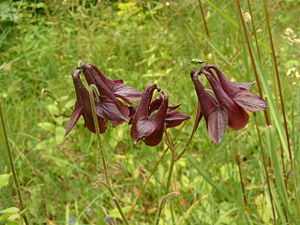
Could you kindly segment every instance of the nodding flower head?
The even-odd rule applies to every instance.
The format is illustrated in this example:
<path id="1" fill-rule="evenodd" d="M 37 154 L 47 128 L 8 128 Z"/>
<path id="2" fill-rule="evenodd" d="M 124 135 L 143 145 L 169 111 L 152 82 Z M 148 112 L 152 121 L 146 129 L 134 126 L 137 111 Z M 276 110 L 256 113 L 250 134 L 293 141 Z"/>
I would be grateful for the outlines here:
<path id="1" fill-rule="evenodd" d="M 104 81 L 104 79 L 100 79 L 99 74 L 95 72 L 94 68 L 88 64 L 82 64 L 81 69 L 85 77 L 87 82 L 89 85 L 94 84 L 97 88 L 100 94 L 98 101 L 95 102 L 97 115 L 104 119 L 108 121 L 111 125 L 116 126 L 121 124 L 127 120 L 129 116 L 129 111 L 128 107 L 124 105 L 121 101 L 119 101 L 109 88 Z"/>
<path id="2" fill-rule="evenodd" d="M 85 125 L 90 131 L 95 132 L 95 128 L 94 126 L 89 95 L 88 91 L 83 84 L 80 78 L 80 74 L 82 71 L 88 85 L 95 85 L 99 91 L 99 95 L 95 100 L 96 113 L 101 133 L 105 132 L 107 122 L 114 126 L 119 125 L 129 120 L 129 108 L 117 98 L 123 99 L 125 102 L 130 103 L 134 101 L 140 100 L 142 93 L 129 86 L 125 85 L 122 80 L 114 81 L 103 75 L 103 74 L 94 64 L 84 63 L 72 74 L 77 100 L 76 104 L 66 129 L 66 136 L 76 123 L 81 115 L 84 117 Z"/>
<path id="3" fill-rule="evenodd" d="M 76 94 L 77 100 L 75 104 L 75 107 L 71 115 L 67 126 L 65 136 L 69 133 L 76 123 L 81 116 L 84 118 L 84 126 L 90 130 L 90 131 L 95 133 L 95 128 L 92 113 L 90 100 L 88 91 L 83 84 L 80 78 L 80 73 L 81 73 L 80 69 L 77 69 L 73 72 L 72 77 Z M 98 124 L 100 129 L 100 133 L 104 133 L 106 129 L 105 120 L 99 116 L 97 115 Z"/>
<path id="4" fill-rule="evenodd" d="M 235 130 L 239 130 L 244 128 L 248 122 L 249 117 L 245 110 L 232 100 L 224 90 L 221 85 L 219 81 L 213 76 L 213 74 L 206 70 L 201 70 L 201 71 L 205 76 L 209 82 L 212 89 L 220 105 L 227 111 L 228 115 L 228 124 L 231 128 Z"/>
<path id="5" fill-rule="evenodd" d="M 209 136 L 214 142 L 219 143 L 220 143 L 222 139 L 228 124 L 228 114 L 226 109 L 220 104 L 216 98 L 206 91 L 204 87 L 201 82 L 200 83 L 198 76 L 202 73 L 199 71 L 192 71 L 191 74 L 191 78 L 194 84 L 195 88 L 198 98 L 201 109 L 200 113 L 201 115 L 200 117 L 204 116 L 206 123 L 208 131 Z"/>
<path id="6" fill-rule="evenodd" d="M 219 68 L 213 65 L 203 66 L 199 71 L 194 71 L 191 73 L 191 77 L 194 84 L 201 108 L 201 115 L 203 115 L 207 123 L 210 138 L 216 143 L 220 143 L 226 129 L 227 125 L 236 131 L 244 128 L 248 122 L 249 117 L 245 110 L 253 112 L 259 111 L 267 109 L 267 106 L 264 100 L 260 97 L 248 92 L 248 91 L 254 83 L 236 82 L 232 82 L 223 75 Z M 208 81 L 213 91 L 214 95 L 212 95 L 206 91 L 204 87 L 201 83 L 198 78 L 200 74 L 204 75 Z M 213 74 L 213 69 L 217 75 Z"/>
<path id="7" fill-rule="evenodd" d="M 179 125 L 185 120 L 190 118 L 179 112 L 175 112 L 173 111 L 180 106 L 168 106 L 168 93 L 163 91 L 161 95 L 157 96 L 159 97 L 152 102 L 152 97 L 155 90 L 161 91 L 160 90 L 159 86 L 155 84 L 150 84 L 145 90 L 142 96 L 141 102 L 136 108 L 132 108 L 132 115 L 133 115 L 131 131 L 131 136 L 135 142 L 142 140 L 147 144 L 145 145 L 154 146 L 160 143 L 162 139 L 164 131 L 166 127 L 174 127 Z"/>

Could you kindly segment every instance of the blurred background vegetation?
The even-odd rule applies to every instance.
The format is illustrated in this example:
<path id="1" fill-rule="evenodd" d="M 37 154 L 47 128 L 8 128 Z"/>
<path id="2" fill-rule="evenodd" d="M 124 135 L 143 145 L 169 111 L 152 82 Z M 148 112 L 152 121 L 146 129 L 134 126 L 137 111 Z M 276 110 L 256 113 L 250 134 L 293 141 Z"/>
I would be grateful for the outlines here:
<path id="1" fill-rule="evenodd" d="M 96 64 L 105 74 L 113 79 L 124 79 L 126 83 L 142 91 L 148 83 L 156 83 L 169 92 L 171 104 L 181 104 L 180 110 L 193 117 L 190 121 L 170 131 L 175 143 L 185 142 L 192 128 L 197 101 L 189 74 L 196 67 L 188 63 L 191 58 L 200 58 L 219 66 L 230 79 L 238 81 L 251 81 L 255 80 L 244 38 L 241 29 L 235 1 L 209 0 L 202 1 L 210 35 L 206 36 L 198 0 L 149 1 L 45 0 L 27 0 L 13 1 L 0 1 L 0 98 L 8 125 L 8 132 L 27 210 L 28 217 L 32 224 L 120 224 L 120 217 L 105 188 L 92 184 L 104 178 L 95 169 L 95 158 L 96 138 L 84 129 L 82 120 L 65 139 L 65 127 L 75 102 L 75 93 L 70 75 L 80 62 L 90 62 Z M 272 149 L 279 156 L 280 144 L 278 127 L 269 129 L 266 125 L 262 113 L 258 113 L 256 119 L 251 115 L 248 128 L 237 132 L 228 131 L 221 145 L 214 145 L 207 135 L 204 121 L 202 121 L 193 141 L 191 150 L 176 165 L 172 182 L 172 190 L 180 192 L 180 197 L 167 204 L 163 213 L 161 224 L 171 224 L 172 211 L 174 224 L 274 224 L 259 146 L 255 123 L 260 127 L 270 171 L 276 206 L 277 224 L 296 223 L 300 218 L 295 203 L 298 190 L 288 179 L 288 208 L 276 194 L 281 191 L 273 177 L 277 170 L 272 168 Z M 291 141 L 297 164 L 297 151 L 299 143 L 300 31 L 297 21 L 300 11 L 299 0 L 268 1 L 268 3 L 286 109 Z M 104 135 L 104 143 L 115 190 L 125 211 L 129 208 L 147 177 L 166 147 L 164 143 L 155 148 L 150 148 L 141 143 L 134 145 L 130 138 L 128 125 L 124 124 L 117 128 L 111 128 Z M 273 66 L 262 1 L 256 0 L 251 1 L 253 17 L 249 15 L 247 1 L 241 0 L 243 11 L 248 28 L 251 32 L 251 20 L 255 19 L 261 55 L 261 68 L 276 104 L 280 104 Z M 150 224 L 155 215 L 159 199 L 163 196 L 170 158 L 168 153 L 147 187 L 129 224 Z M 10 171 L 4 143 L 1 138 L 0 177 L 0 210 L 18 205 Z M 243 204 L 240 179 L 235 158 L 237 154 L 241 156 L 243 177 L 248 201 L 247 208 Z M 8 223 L 2 215 L 2 223 L 21 224 L 17 217 Z M 288 155 L 285 151 L 283 162 L 289 172 Z M 291 177 L 295 174 L 281 172 L 282 177 Z M 286 214 L 286 220 L 280 216 Z M 258 93 L 255 86 L 253 92 Z"/>

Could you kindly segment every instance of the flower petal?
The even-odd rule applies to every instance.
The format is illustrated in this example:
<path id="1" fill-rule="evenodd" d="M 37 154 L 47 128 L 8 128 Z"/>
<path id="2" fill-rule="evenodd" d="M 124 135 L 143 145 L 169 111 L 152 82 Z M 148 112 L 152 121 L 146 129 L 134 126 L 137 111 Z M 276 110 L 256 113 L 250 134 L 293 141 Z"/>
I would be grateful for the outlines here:
<path id="1" fill-rule="evenodd" d="M 107 120 L 114 126 L 118 125 L 126 121 L 129 116 L 129 109 L 113 95 L 112 91 L 109 88 L 103 80 L 111 81 L 113 83 L 110 79 L 106 77 L 99 71 L 95 65 L 86 63 L 81 65 L 82 70 L 85 77 L 89 85 L 94 84 L 99 89 L 100 95 L 99 100 L 95 102 L 97 111 L 97 115 L 106 120 Z M 115 85 L 124 85 L 118 83 Z M 100 77 L 99 73 L 102 74 Z"/>
<path id="2" fill-rule="evenodd" d="M 108 120 L 111 124 L 112 126 L 116 126 L 122 124 L 122 123 L 127 121 L 127 118 L 120 112 L 115 103 L 111 102 L 101 102 L 96 106 L 97 114 L 102 118 Z"/>
<path id="3" fill-rule="evenodd" d="M 141 99 L 142 93 L 138 91 L 134 88 L 130 86 L 120 83 L 115 83 L 111 88 L 112 93 L 117 97 L 122 99 L 126 102 L 130 104 L 131 104 L 131 101 L 140 101 Z"/>
<path id="4" fill-rule="evenodd" d="M 241 90 L 239 86 L 234 82 L 230 81 L 222 72 L 217 66 L 213 65 L 209 65 L 202 68 L 211 75 L 214 79 L 219 81 L 221 85 L 224 90 L 229 96 L 232 94 Z M 212 69 L 216 72 L 218 79 L 217 79 L 215 75 L 212 71 L 211 69 Z"/>
<path id="5" fill-rule="evenodd" d="M 175 127 L 180 125 L 180 124 L 186 120 L 190 119 L 191 118 L 187 116 L 180 112 L 169 112 L 168 110 L 165 121 L 166 125 L 167 128 L 171 127 Z"/>
<path id="6" fill-rule="evenodd" d="M 152 121 L 145 119 L 137 122 L 137 134 L 132 138 L 136 141 L 138 141 L 152 134 L 155 130 L 155 123 Z"/>
<path id="7" fill-rule="evenodd" d="M 236 93 L 232 98 L 236 103 L 245 109 L 251 112 L 255 112 L 265 110 L 268 108 L 266 102 L 260 97 L 256 95 L 245 91 L 241 91 L 241 92 Z"/>
<path id="8" fill-rule="evenodd" d="M 145 144 L 150 146 L 154 146 L 160 143 L 162 139 L 165 128 L 165 123 L 166 115 L 168 107 L 168 94 L 167 92 L 163 92 L 163 100 L 156 114 L 152 120 L 151 121 L 155 123 L 155 129 L 152 134 L 147 136 L 144 140 Z"/>
<path id="9" fill-rule="evenodd" d="M 208 70 L 209 71 L 202 71 L 202 72 L 206 77 L 210 84 L 217 98 L 220 103 L 220 106 L 226 108 L 228 115 L 228 122 L 229 126 L 235 130 L 239 130 L 245 127 L 248 121 L 249 117 L 245 110 L 235 102 L 233 100 L 225 91 L 218 80 L 215 78 L 212 72 Z"/>
<path id="10" fill-rule="evenodd" d="M 141 101 L 138 107 L 131 108 L 131 114 L 135 114 L 131 122 L 133 124 L 132 125 L 130 133 L 134 141 L 137 141 L 144 137 L 155 130 L 156 122 L 152 121 L 149 120 L 149 109 L 153 94 L 154 91 L 159 89 L 158 85 L 154 84 L 149 84 L 143 93 Z M 145 122 L 148 121 L 150 122 Z"/>
<path id="11" fill-rule="evenodd" d="M 202 84 L 198 78 L 198 74 L 199 76 L 201 73 L 201 71 L 192 71 L 190 75 L 191 75 L 191 78 L 194 84 L 195 89 L 200 103 L 201 109 L 201 114 L 207 119 L 209 114 L 213 111 L 215 110 L 215 109 L 219 104 L 219 103 L 212 95 L 207 92 Z"/>
<path id="12" fill-rule="evenodd" d="M 208 132 L 210 137 L 214 142 L 219 144 L 221 141 L 225 132 L 226 128 L 228 124 L 228 115 L 226 110 L 220 107 L 218 107 L 214 112 L 209 115 L 208 120 Z"/>
<path id="13" fill-rule="evenodd" d="M 106 76 L 98 69 L 96 65 L 89 63 L 85 63 L 80 66 L 85 70 L 88 70 L 94 74 L 95 74 L 94 79 L 94 83 L 98 84 L 97 85 L 97 86 L 104 83 L 112 93 L 114 96 L 122 99 L 126 102 L 130 104 L 131 104 L 131 101 L 138 101 L 141 99 L 142 93 L 134 88 L 130 86 L 123 84 L 123 80 L 114 80 L 114 81 L 110 79 Z"/>
<path id="14" fill-rule="evenodd" d="M 77 122 L 81 115 L 82 115 L 83 105 L 78 105 L 76 102 L 75 108 L 72 113 L 70 117 L 69 121 L 66 128 L 65 136 L 68 135 L 68 134 Z"/>
<path id="15" fill-rule="evenodd" d="M 84 127 L 88 128 L 91 132 L 96 133 L 96 131 L 93 118 L 91 114 L 90 116 L 88 113 L 84 113 L 86 114 L 83 114 L 84 120 Z M 105 120 L 101 118 L 98 116 L 97 115 L 98 124 L 100 131 L 100 133 L 104 133 L 106 129 L 106 125 Z"/>
<path id="16" fill-rule="evenodd" d="M 124 81 L 122 80 L 113 80 L 114 83 L 124 83 Z"/>
<path id="17" fill-rule="evenodd" d="M 168 111 L 173 111 L 180 107 L 180 104 L 172 106 L 168 106 Z"/>

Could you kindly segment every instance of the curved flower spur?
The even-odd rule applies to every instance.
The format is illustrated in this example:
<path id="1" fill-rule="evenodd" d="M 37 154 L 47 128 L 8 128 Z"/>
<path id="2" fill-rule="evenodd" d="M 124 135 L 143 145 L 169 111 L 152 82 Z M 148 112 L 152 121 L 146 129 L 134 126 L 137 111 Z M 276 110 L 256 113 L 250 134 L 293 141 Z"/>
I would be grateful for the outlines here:
<path id="1" fill-rule="evenodd" d="M 83 115 L 85 121 L 85 125 L 90 131 L 95 133 L 95 127 L 94 127 L 88 91 L 83 84 L 80 78 L 80 74 L 82 71 L 88 84 L 92 84 L 96 86 L 99 92 L 100 96 L 95 99 L 96 111 L 99 123 L 100 133 L 104 133 L 106 128 L 106 122 L 109 122 L 112 126 L 116 126 L 128 121 L 129 115 L 129 108 L 124 103 L 117 99 L 118 97 L 131 105 L 131 101 L 136 101 L 140 100 L 142 93 L 127 85 L 123 84 L 122 80 L 113 81 L 107 77 L 93 64 L 87 63 L 83 63 L 80 67 L 75 70 L 72 76 L 76 93 L 77 101 L 66 130 L 66 136 L 76 123 L 81 115 Z"/>
<path id="2" fill-rule="evenodd" d="M 243 129 L 246 125 L 249 117 L 244 109 L 253 112 L 255 112 L 268 109 L 264 100 L 260 97 L 246 91 L 255 83 L 232 82 L 226 78 L 219 68 L 213 65 L 203 66 L 199 71 L 193 71 L 191 75 L 198 97 L 201 107 L 201 114 L 205 117 L 210 138 L 216 143 L 220 143 L 225 132 L 227 125 L 231 127 L 232 129 L 237 130 Z M 210 95 L 209 93 L 205 91 L 204 87 L 198 79 L 198 75 L 204 75 L 210 84 L 215 96 Z M 212 69 L 216 72 L 217 76 L 213 73 Z"/>
<path id="3" fill-rule="evenodd" d="M 135 115 L 133 115 L 131 131 L 131 136 L 135 142 L 142 140 L 147 144 L 145 145 L 154 146 L 160 143 L 162 139 L 165 128 L 170 127 L 174 127 L 179 125 L 185 120 L 189 119 L 189 117 L 179 112 L 173 112 L 180 106 L 168 106 L 168 96 L 167 92 L 162 91 L 162 94 L 158 96 L 159 97 L 152 102 L 152 97 L 155 90 L 160 91 L 159 85 L 154 84 L 150 84 L 145 90 L 142 96 L 141 102 L 136 108 L 132 108 L 133 112 L 131 113 Z"/>
<path id="4" fill-rule="evenodd" d="M 99 90 L 104 84 L 116 98 L 119 98 L 125 101 L 126 103 L 131 104 L 132 101 L 140 101 L 141 99 L 142 93 L 134 88 L 123 83 L 123 80 L 112 80 L 106 76 L 98 69 L 96 65 L 89 63 L 82 63 L 80 66 L 86 78 L 88 83 L 91 84 L 95 84 Z"/>

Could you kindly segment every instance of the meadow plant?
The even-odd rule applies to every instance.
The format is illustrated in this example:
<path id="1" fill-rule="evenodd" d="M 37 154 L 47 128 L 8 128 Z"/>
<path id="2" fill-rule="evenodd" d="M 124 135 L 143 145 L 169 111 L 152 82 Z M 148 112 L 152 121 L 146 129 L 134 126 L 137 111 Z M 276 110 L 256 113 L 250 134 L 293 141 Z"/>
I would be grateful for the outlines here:
<path id="1" fill-rule="evenodd" d="M 50 1 L 17 0 L 0 2 L 1 57 L 0 74 L 0 100 L 7 117 L 1 116 L 3 135 L 2 147 L 7 149 L 7 157 L 0 157 L 1 172 L 0 177 L 0 224 L 105 224 L 161 224 L 183 225 L 188 224 L 300 224 L 299 153 L 299 105 L 298 58 L 299 36 L 294 18 L 298 13 L 297 0 L 281 1 L 218 1 L 177 1 Z M 71 80 L 68 74 L 73 68 L 73 63 L 84 60 L 91 61 L 98 65 L 83 62 L 72 75 L 77 101 L 72 97 Z M 248 92 L 254 83 L 233 82 L 224 76 L 223 71 L 233 79 L 250 81 L 254 74 L 258 97 Z M 185 60 L 200 56 L 215 64 L 197 68 L 204 60 L 193 59 L 189 68 Z M 90 183 L 104 185 L 111 197 L 103 198 L 106 193 Z M 177 110 L 179 105 L 171 106 L 179 98 L 182 109 L 192 120 Z M 154 89 L 151 95 L 147 92 L 149 85 L 143 93 L 143 84 L 150 84 Z M 85 128 L 73 129 L 82 117 Z M 198 126 L 203 116 L 207 124 Z M 253 112 L 253 125 L 247 112 Z M 10 187 L 10 178 L 14 182 L 16 189 Z M 72 129 L 72 137 L 63 139 Z M 192 82 L 185 76 L 191 71 Z M 165 203 L 177 196 L 169 205 Z M 287 77 L 281 76 L 289 69 Z M 100 171 L 100 159 L 104 167 Z M 128 83 L 121 81 L 120 74 Z M 90 135 L 86 129 L 97 135 Z M 144 94 L 147 101 L 142 100 Z M 66 131 L 65 125 L 69 119 Z M 120 193 L 120 199 L 115 193 Z"/>
<path id="2" fill-rule="evenodd" d="M 159 224 L 160 216 L 161 212 L 166 200 L 179 195 L 177 192 L 168 193 L 175 163 L 185 152 L 202 117 L 206 120 L 209 136 L 215 143 L 220 143 L 228 125 L 234 130 L 239 130 L 244 128 L 248 122 L 248 115 L 244 109 L 255 112 L 267 109 L 265 101 L 260 97 L 246 91 L 255 83 L 232 82 L 226 78 L 219 68 L 214 65 L 203 66 L 198 70 L 190 73 L 198 97 L 200 109 L 198 111 L 193 131 L 185 146 L 184 150 L 179 156 L 175 157 L 175 150 L 177 147 L 172 143 L 165 128 L 176 127 L 191 118 L 175 110 L 181 105 L 169 106 L 169 95 L 156 84 L 151 84 L 147 86 L 143 93 L 139 92 L 135 88 L 125 85 L 122 80 L 113 81 L 107 77 L 98 69 L 96 65 L 88 63 L 84 63 L 73 72 L 72 76 L 77 99 L 74 109 L 66 129 L 66 136 L 78 120 L 81 115 L 85 121 L 84 126 L 94 133 L 98 133 L 99 146 L 101 149 L 101 156 L 105 174 L 106 182 L 98 181 L 108 189 L 115 201 L 120 214 L 127 225 L 128 221 L 118 202 L 118 200 L 109 181 L 107 163 L 105 159 L 99 135 L 105 132 L 108 123 L 113 126 L 117 126 L 127 121 L 131 126 L 130 135 L 135 143 L 142 140 L 147 146 L 156 146 L 161 142 L 165 132 L 167 144 L 172 153 L 172 155 L 166 187 L 165 196 L 161 198 L 156 217 L 155 224 Z M 202 73 L 205 76 L 211 86 L 213 94 L 207 91 L 198 78 Z M 90 85 L 90 90 L 86 89 L 80 78 L 82 72 L 88 85 Z M 152 100 L 155 89 L 160 93 L 155 100 Z M 141 100 L 138 105 L 132 106 L 131 102 Z M 212 70 L 216 72 L 215 76 Z M 125 103 L 121 102 L 122 99 Z"/>
<path id="3" fill-rule="evenodd" d="M 203 115 L 206 121 L 209 135 L 212 140 L 217 143 L 220 143 L 225 132 L 227 125 L 234 130 L 239 130 L 244 128 L 248 122 L 249 117 L 244 109 L 253 112 L 261 111 L 267 109 L 267 106 L 265 102 L 262 98 L 247 91 L 255 83 L 246 83 L 240 82 L 236 83 L 232 82 L 226 78 L 219 68 L 214 65 L 204 66 L 204 67 L 197 71 L 192 71 L 191 76 L 201 107 L 200 115 Z M 206 91 L 204 87 L 197 77 L 202 74 L 205 76 L 210 84 L 215 96 Z M 211 69 L 214 69 L 217 74 L 217 78 L 214 74 Z"/>

